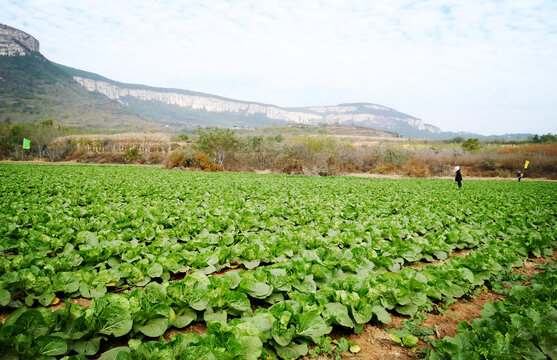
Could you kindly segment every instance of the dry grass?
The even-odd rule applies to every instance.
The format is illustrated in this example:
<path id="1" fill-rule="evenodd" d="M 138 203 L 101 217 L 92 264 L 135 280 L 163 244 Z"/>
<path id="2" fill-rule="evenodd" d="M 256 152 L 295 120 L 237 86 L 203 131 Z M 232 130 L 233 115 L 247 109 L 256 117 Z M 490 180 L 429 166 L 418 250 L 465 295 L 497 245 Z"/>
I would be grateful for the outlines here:
<path id="1" fill-rule="evenodd" d="M 505 146 L 501 148 L 498 152 L 500 154 L 525 154 L 532 155 L 553 156 L 557 156 L 557 144 L 531 144 L 533 145 L 521 146 Z"/>
<path id="2" fill-rule="evenodd" d="M 417 160 L 411 160 L 406 163 L 401 169 L 404 175 L 411 177 L 415 177 L 420 178 L 429 177 L 431 174 L 431 172 L 426 164 Z"/>
<path id="3" fill-rule="evenodd" d="M 86 139 L 92 142 L 98 142 L 106 140 L 123 143 L 133 143 L 144 142 L 151 143 L 168 144 L 171 140 L 171 135 L 164 133 L 138 132 L 128 132 L 130 133 L 108 134 L 95 134 L 77 135 L 73 135 L 57 138 L 56 141 L 73 140 L 77 141 Z"/>
<path id="4" fill-rule="evenodd" d="M 260 171 L 267 170 L 289 174 L 332 175 L 359 173 L 368 173 L 414 177 L 453 176 L 453 167 L 459 165 L 468 177 L 492 177 L 515 178 L 517 171 L 523 170 L 525 161 L 530 161 L 525 177 L 557 179 L 557 144 L 507 145 L 488 145 L 476 152 L 464 152 L 460 146 L 418 141 L 408 142 L 405 138 L 388 141 L 380 137 L 373 137 L 374 144 L 358 145 L 366 137 L 361 134 L 350 135 L 338 134 L 334 136 L 293 136 L 282 142 L 265 142 L 258 147 L 244 146 L 227 157 L 223 167 L 230 171 Z M 207 171 L 216 171 L 222 169 L 201 154 L 196 155 L 186 143 L 173 142 L 169 134 L 140 132 L 109 135 L 78 135 L 57 139 L 75 145 L 75 151 L 67 158 L 83 162 L 163 164 L 167 169 L 178 168 L 192 168 Z M 132 158 L 125 153 L 137 150 L 139 156 Z"/>

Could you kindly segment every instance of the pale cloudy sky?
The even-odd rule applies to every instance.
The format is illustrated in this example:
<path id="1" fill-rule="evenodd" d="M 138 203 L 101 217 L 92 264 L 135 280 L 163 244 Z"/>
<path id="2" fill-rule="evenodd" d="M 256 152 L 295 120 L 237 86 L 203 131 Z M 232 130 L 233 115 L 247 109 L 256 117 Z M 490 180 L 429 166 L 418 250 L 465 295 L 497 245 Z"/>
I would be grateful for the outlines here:
<path id="1" fill-rule="evenodd" d="M 514 132 L 557 133 L 557 1 L 553 0 L 382 0 L 324 0 L 318 1 L 240 0 L 174 1 L 90 0 L 0 0 L 0 22 L 28 32 L 40 41 L 42 54 L 52 61 L 96 73 L 118 81 L 192 90 L 238 99 L 286 106 L 331 105 L 350 102 L 370 102 L 388 106 L 417 117 L 446 131 L 470 131 L 486 134 L 500 134 Z"/>

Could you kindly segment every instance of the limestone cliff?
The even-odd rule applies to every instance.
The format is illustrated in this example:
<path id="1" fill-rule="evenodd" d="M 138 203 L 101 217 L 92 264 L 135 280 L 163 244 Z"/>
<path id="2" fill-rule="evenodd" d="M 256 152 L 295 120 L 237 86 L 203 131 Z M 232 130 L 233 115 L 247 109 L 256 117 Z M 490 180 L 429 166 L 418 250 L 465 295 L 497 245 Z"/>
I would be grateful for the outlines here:
<path id="1" fill-rule="evenodd" d="M 262 114 L 271 119 L 308 124 L 322 119 L 322 115 L 292 111 L 288 111 L 275 106 L 231 100 L 205 95 L 193 95 L 169 91 L 159 91 L 142 88 L 130 88 L 120 87 L 111 83 L 74 76 L 76 81 L 90 91 L 96 91 L 112 99 L 118 100 L 125 105 L 127 103 L 122 99 L 128 96 L 134 97 L 146 101 L 155 101 L 167 104 L 172 105 L 210 112 L 216 112 L 220 113 L 227 112 L 238 113 L 246 115 Z"/>
<path id="2" fill-rule="evenodd" d="M 92 79 L 82 76 L 74 76 L 75 80 L 89 91 L 100 93 L 125 105 L 130 105 L 130 101 L 154 102 L 174 106 L 200 112 L 226 114 L 234 115 L 233 123 L 238 123 L 238 117 L 260 116 L 273 121 L 306 124 L 332 124 L 336 123 L 362 126 L 385 130 L 398 132 L 404 135 L 413 136 L 420 133 L 425 134 L 439 134 L 442 130 L 434 126 L 425 124 L 419 119 L 399 112 L 390 108 L 374 104 L 346 104 L 331 106 L 292 108 L 288 109 L 276 106 L 235 100 L 216 96 L 186 91 L 153 88 L 145 86 L 129 85 L 114 82 L 107 80 Z"/>
<path id="3" fill-rule="evenodd" d="M 22 31 L 0 23 L 0 56 L 24 56 L 39 52 L 39 42 L 32 36 Z"/>

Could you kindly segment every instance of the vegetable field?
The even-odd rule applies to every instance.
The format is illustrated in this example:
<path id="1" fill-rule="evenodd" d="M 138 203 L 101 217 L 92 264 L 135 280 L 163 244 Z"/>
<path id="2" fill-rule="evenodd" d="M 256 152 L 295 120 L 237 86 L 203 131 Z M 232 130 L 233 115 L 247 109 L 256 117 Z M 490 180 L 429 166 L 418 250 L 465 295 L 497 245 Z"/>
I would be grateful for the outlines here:
<path id="1" fill-rule="evenodd" d="M 557 182 L 466 181 L 460 190 L 449 180 L 422 179 L 402 180 L 165 171 L 146 167 L 0 164 L 0 307 L 4 320 L 0 330 L 0 358 L 5 359 L 256 359 L 296 359 L 329 342 L 333 332 L 361 332 L 365 324 L 389 324 L 392 314 L 411 317 L 432 311 L 441 304 L 472 296 L 475 290 L 493 288 L 530 256 L 549 256 L 557 246 Z M 485 317 L 459 329 L 464 332 L 453 339 L 438 340 L 439 349 L 426 355 L 432 359 L 448 359 L 463 356 L 456 343 L 469 340 L 497 317 L 501 338 L 494 340 L 494 346 L 475 357 L 510 359 L 557 357 L 557 304 L 555 267 L 550 267 L 529 286 L 515 287 L 505 302 L 485 310 Z M 505 328 L 541 329 L 530 337 L 517 330 L 505 337 Z M 465 257 L 450 257 L 461 248 L 473 250 Z M 507 310 L 507 300 L 513 307 L 529 306 L 528 311 Z M 542 298 L 544 311 L 531 306 Z M 528 349 L 527 355 L 517 355 L 517 348 Z"/>

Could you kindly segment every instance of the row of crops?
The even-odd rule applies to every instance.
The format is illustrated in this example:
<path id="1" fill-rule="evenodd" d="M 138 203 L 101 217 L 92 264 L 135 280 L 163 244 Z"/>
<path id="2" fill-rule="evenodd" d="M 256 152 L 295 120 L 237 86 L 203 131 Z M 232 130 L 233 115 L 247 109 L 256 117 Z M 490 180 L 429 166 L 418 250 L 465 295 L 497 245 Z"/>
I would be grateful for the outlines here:
<path id="1" fill-rule="evenodd" d="M 427 360 L 476 359 L 527 359 L 544 360 L 548 358 L 557 359 L 557 286 L 557 266 L 553 263 L 541 273 L 533 276 L 529 286 L 516 286 L 511 289 L 509 295 L 504 301 L 491 303 L 487 303 L 482 309 L 481 318 L 475 319 L 470 323 L 462 322 L 457 326 L 458 335 L 435 341 L 435 351 L 431 351 L 427 356 Z"/>
<path id="2" fill-rule="evenodd" d="M 137 167 L 39 166 L 0 165 L 1 214 L 0 303 L 10 315 L 0 330 L 0 356 L 16 358 L 58 357 L 87 358 L 117 343 L 100 357 L 109 358 L 253 359 L 275 357 L 288 359 L 306 355 L 309 346 L 318 343 L 335 328 L 346 328 L 359 333 L 368 322 L 390 322 L 390 313 L 412 315 L 421 310 L 432 310 L 435 304 L 462 297 L 520 265 L 529 254 L 549 255 L 555 246 L 557 210 L 556 186 L 552 183 L 471 182 L 464 191 L 457 191 L 451 182 L 440 180 L 381 180 L 171 172 Z M 475 249 L 466 258 L 454 257 L 440 264 L 411 269 L 408 264 L 446 259 L 455 249 Z M 54 312 L 44 306 L 73 297 L 94 298 L 88 309 L 66 301 L 66 306 Z M 204 335 L 188 333 L 189 325 L 204 322 L 208 328 Z M 168 341 L 157 339 L 171 329 L 184 329 Z"/>

